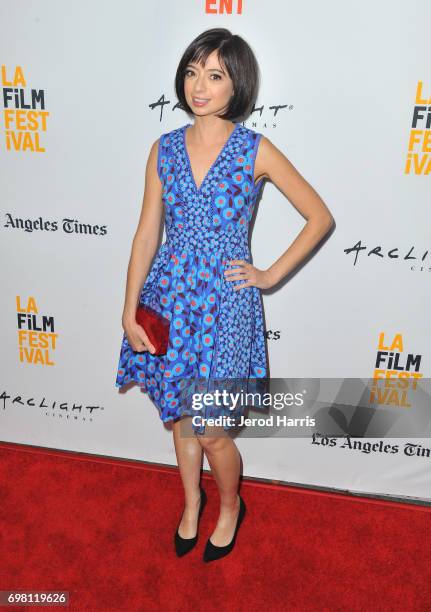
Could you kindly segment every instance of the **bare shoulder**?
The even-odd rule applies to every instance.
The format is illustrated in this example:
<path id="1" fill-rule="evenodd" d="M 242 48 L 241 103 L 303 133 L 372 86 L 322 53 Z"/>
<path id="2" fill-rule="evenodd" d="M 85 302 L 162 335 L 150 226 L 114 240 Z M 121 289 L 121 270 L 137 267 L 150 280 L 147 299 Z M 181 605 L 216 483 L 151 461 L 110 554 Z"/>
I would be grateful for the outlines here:
<path id="1" fill-rule="evenodd" d="M 285 157 L 284 155 L 274 144 L 268 137 L 262 134 L 260 141 L 256 158 L 256 163 L 259 159 L 259 162 L 268 167 L 273 162 L 281 155 Z"/>
<path id="2" fill-rule="evenodd" d="M 264 176 L 275 182 L 283 175 L 298 176 L 298 172 L 285 154 L 266 136 L 262 134 L 260 141 L 255 162 L 255 171 L 256 177 Z"/>
<path id="3" fill-rule="evenodd" d="M 158 161 L 159 145 L 161 138 L 160 137 L 152 143 L 148 156 L 146 167 L 147 180 L 150 180 L 154 182 L 160 182 L 158 175 L 158 167 L 157 169 Z"/>
<path id="4" fill-rule="evenodd" d="M 270 170 L 280 157 L 281 154 L 285 157 L 282 153 L 273 143 L 268 137 L 262 134 L 259 143 L 255 163 L 255 176 L 256 182 L 261 178 L 267 178 L 271 179 L 271 175 Z"/>
<path id="5" fill-rule="evenodd" d="M 152 143 L 149 151 L 146 165 L 144 187 L 144 192 L 142 206 L 136 234 L 146 240 L 153 239 L 154 236 L 158 236 L 162 215 L 163 206 L 162 203 L 162 195 L 163 185 L 158 173 L 158 149 L 160 137 Z"/>
<path id="6" fill-rule="evenodd" d="M 265 178 L 270 178 L 265 168 L 268 168 L 268 150 L 271 146 L 271 141 L 267 137 L 262 134 L 258 145 L 256 157 L 255 162 L 255 170 L 254 175 L 255 183 L 259 182 L 260 179 Z"/>
<path id="7" fill-rule="evenodd" d="M 159 148 L 159 144 L 161 140 L 161 136 L 153 142 L 151 146 L 148 158 L 153 157 L 157 158 L 156 159 L 157 161 L 158 152 Z"/>

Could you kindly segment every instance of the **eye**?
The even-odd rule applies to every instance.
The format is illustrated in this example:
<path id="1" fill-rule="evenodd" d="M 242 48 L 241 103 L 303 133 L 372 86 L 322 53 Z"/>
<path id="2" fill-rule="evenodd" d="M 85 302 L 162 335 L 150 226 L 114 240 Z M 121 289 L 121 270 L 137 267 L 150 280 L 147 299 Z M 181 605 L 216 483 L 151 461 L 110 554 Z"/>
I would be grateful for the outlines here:
<path id="1" fill-rule="evenodd" d="M 184 73 L 186 77 L 187 75 L 187 73 L 192 72 L 194 71 L 191 69 L 186 69 Z"/>
<path id="2" fill-rule="evenodd" d="M 216 80 L 220 80 L 221 78 L 221 76 L 217 74 L 213 74 L 212 76 L 216 77 Z"/>

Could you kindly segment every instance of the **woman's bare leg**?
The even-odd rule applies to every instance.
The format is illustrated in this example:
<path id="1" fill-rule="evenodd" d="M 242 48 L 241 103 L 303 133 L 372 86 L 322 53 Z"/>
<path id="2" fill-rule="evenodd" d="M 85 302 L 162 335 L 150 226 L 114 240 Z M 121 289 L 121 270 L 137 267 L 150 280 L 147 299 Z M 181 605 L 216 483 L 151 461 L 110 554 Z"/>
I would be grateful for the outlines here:
<path id="1" fill-rule="evenodd" d="M 229 436 L 222 427 L 209 426 L 205 425 L 205 434 L 198 436 L 198 440 L 202 447 L 208 460 L 214 478 L 218 487 L 220 502 L 220 513 L 215 529 L 210 537 L 212 543 L 217 546 L 224 546 L 230 543 L 233 537 L 240 506 L 238 492 L 241 457 L 235 442 Z"/>
<path id="2" fill-rule="evenodd" d="M 176 455 L 180 473 L 184 489 L 185 501 L 185 506 L 182 518 L 179 524 L 179 535 L 184 538 L 191 538 L 196 535 L 197 525 L 200 503 L 200 491 L 199 486 L 203 452 L 200 444 L 195 435 L 189 436 L 192 433 L 191 422 L 192 417 L 186 416 L 173 423 L 173 436 Z"/>

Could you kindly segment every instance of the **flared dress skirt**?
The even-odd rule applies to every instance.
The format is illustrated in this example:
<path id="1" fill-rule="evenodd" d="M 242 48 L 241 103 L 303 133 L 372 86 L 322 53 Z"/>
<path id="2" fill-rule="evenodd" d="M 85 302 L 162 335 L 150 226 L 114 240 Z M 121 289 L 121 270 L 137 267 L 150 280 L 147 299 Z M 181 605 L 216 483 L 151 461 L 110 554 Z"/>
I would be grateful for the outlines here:
<path id="1" fill-rule="evenodd" d="M 228 280 L 224 272 L 237 266 L 231 260 L 251 261 L 249 246 L 249 227 L 261 184 L 254 185 L 254 163 L 261 134 L 238 123 L 198 189 L 195 183 L 185 142 L 185 132 L 189 124 L 162 135 L 159 141 L 157 168 L 163 187 L 162 197 L 165 208 L 165 223 L 166 239 L 158 250 L 140 295 L 139 302 L 151 306 L 170 321 L 168 349 L 165 355 L 157 356 L 148 351 L 136 352 L 130 346 L 124 332 L 122 341 L 115 385 L 121 387 L 134 381 L 146 392 L 158 409 L 160 417 L 164 422 L 186 416 L 193 416 L 193 431 L 200 434 L 205 432 L 206 419 L 223 417 L 219 423 L 227 430 L 236 425 L 250 402 L 248 394 L 265 392 L 268 367 L 261 290 L 254 286 L 234 290 L 235 285 L 242 284 L 244 280 Z M 203 394 L 218 391 L 217 401 L 203 401 Z M 234 403 L 228 393 L 237 394 Z"/>

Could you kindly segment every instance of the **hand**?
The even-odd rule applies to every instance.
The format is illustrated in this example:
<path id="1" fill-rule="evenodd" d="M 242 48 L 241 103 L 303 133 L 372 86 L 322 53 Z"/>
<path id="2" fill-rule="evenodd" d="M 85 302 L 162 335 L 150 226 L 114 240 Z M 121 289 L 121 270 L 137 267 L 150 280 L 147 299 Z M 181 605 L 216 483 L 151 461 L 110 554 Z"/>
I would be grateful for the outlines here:
<path id="1" fill-rule="evenodd" d="M 271 273 L 267 270 L 261 270 L 257 268 L 250 263 L 243 260 L 231 260 L 226 263 L 233 265 L 237 265 L 238 267 L 233 269 L 225 270 L 225 278 L 230 281 L 237 280 L 242 280 L 247 281 L 238 285 L 234 285 L 233 289 L 236 291 L 246 287 L 255 286 L 261 289 L 266 289 L 272 287 L 274 283 L 272 282 Z"/>
<path id="2" fill-rule="evenodd" d="M 148 351 L 151 353 L 155 353 L 155 347 L 151 343 L 143 327 L 136 322 L 135 320 L 128 318 L 123 317 L 122 325 L 125 332 L 129 344 L 133 351 L 138 352 Z"/>

